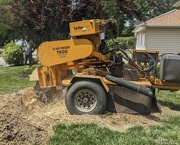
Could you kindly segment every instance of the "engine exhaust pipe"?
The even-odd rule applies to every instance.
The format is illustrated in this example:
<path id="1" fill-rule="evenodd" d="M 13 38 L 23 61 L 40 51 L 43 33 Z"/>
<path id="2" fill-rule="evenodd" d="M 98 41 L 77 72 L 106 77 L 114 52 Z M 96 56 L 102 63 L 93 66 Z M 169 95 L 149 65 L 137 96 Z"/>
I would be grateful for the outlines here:
<path id="1" fill-rule="evenodd" d="M 106 75 L 106 79 L 110 81 L 115 83 L 120 86 L 123 86 L 130 89 L 142 94 L 147 96 L 149 97 L 153 97 L 153 93 L 150 89 L 140 85 L 138 85 L 134 83 L 124 80 L 123 79 L 108 75 Z"/>

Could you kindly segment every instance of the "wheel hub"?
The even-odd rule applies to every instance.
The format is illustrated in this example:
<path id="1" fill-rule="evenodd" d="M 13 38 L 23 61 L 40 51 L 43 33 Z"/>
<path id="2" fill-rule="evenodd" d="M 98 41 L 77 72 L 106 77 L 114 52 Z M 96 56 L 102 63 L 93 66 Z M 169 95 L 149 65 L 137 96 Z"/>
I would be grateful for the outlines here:
<path id="1" fill-rule="evenodd" d="M 85 103 L 86 103 L 90 100 L 88 98 L 84 98 L 83 101 Z"/>
<path id="2" fill-rule="evenodd" d="M 88 112 L 92 111 L 96 106 L 97 102 L 96 96 L 91 90 L 85 89 L 83 89 L 79 91 L 75 94 L 74 101 L 75 106 L 79 111 Z"/>

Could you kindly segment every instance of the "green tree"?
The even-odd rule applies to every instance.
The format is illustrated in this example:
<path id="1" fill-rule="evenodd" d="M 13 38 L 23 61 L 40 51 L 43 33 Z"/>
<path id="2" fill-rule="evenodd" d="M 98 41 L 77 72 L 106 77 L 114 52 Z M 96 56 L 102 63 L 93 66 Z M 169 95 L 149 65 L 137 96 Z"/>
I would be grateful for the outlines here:
<path id="1" fill-rule="evenodd" d="M 14 20 L 14 26 L 21 29 L 23 33 L 32 33 L 42 37 L 47 40 L 51 40 L 54 39 L 54 34 L 58 35 L 60 38 L 64 33 L 62 32 L 66 32 L 66 28 L 64 24 L 69 13 L 69 7 L 70 1 L 66 0 L 58 0 L 60 1 L 54 0 L 14 0 L 12 3 L 12 11 L 15 15 L 16 16 Z"/>
<path id="2" fill-rule="evenodd" d="M 57 39 L 61 39 L 68 36 L 68 25 L 70 21 L 74 21 L 81 20 L 84 18 L 88 19 L 91 18 L 102 18 L 100 17 L 101 9 L 101 3 L 100 5 L 101 0 L 48 0 L 14 0 L 12 3 L 12 10 L 16 17 L 14 20 L 14 26 L 22 29 L 22 32 L 32 33 L 42 38 L 44 40 L 42 41 Z"/>
<path id="3" fill-rule="evenodd" d="M 72 0 L 72 3 L 69 15 L 70 19 L 74 21 L 75 20 L 89 19 L 104 18 L 106 14 L 103 10 L 103 6 L 102 4 L 103 0 Z"/>
<path id="4" fill-rule="evenodd" d="M 110 4 L 108 8 L 106 5 L 104 5 L 108 15 L 112 16 L 111 12 L 115 13 L 117 18 L 119 19 L 118 22 L 121 23 L 121 28 L 122 28 L 119 34 L 121 36 L 133 36 L 132 31 L 134 28 L 134 22 L 137 21 L 144 21 L 144 22 L 154 17 L 174 9 L 173 6 L 175 3 L 179 1 L 180 0 L 146 0 L 148 1 L 140 0 L 108 0 L 104 3 Z M 115 5 L 114 7 L 110 7 L 113 5 Z"/>
<path id="5" fill-rule="evenodd" d="M 169 11 L 173 9 L 176 9 L 172 6 L 180 0 L 155 0 L 158 5 L 160 6 L 159 13 L 160 14 L 162 14 Z"/>
<path id="6" fill-rule="evenodd" d="M 132 31 L 134 28 L 134 21 L 137 20 L 144 20 L 148 13 L 148 10 L 151 10 L 152 8 L 157 9 L 157 5 L 156 4 L 154 1 L 150 0 L 146 1 L 142 0 L 120 0 L 122 1 L 116 0 L 104 0 L 103 2 L 103 6 L 104 10 L 107 14 L 108 17 L 116 19 L 119 25 L 118 28 L 118 35 L 116 36 L 133 36 Z M 148 2 L 152 1 L 151 3 Z"/>
<path id="7" fill-rule="evenodd" d="M 11 0 L 0 0 L 0 45 L 4 45 L 3 44 L 8 35 L 8 31 L 11 30 L 11 22 L 13 17 L 11 12 L 10 11 L 10 5 L 9 5 Z"/>
<path id="8" fill-rule="evenodd" d="M 148 1 L 140 0 L 13 0 L 0 0 L 0 5 L 2 1 L 4 6 L 11 2 L 11 9 L 14 15 L 14 20 L 12 21 L 13 27 L 10 28 L 13 28 L 15 37 L 19 36 L 28 35 L 32 34 L 39 42 L 50 40 L 55 40 L 60 39 L 67 38 L 69 30 L 68 22 L 75 21 L 85 19 L 99 18 L 104 19 L 113 18 L 117 20 L 118 26 L 118 31 L 117 36 L 129 36 L 133 35 L 131 30 L 134 29 L 134 21 L 145 21 L 153 17 L 166 12 L 171 9 L 173 4 L 179 0 L 146 0 Z M 6 31 L 1 31 L 5 34 L 10 27 L 4 26 L 0 28 Z M 6 23 L 3 22 L 3 24 L 8 24 Z"/>

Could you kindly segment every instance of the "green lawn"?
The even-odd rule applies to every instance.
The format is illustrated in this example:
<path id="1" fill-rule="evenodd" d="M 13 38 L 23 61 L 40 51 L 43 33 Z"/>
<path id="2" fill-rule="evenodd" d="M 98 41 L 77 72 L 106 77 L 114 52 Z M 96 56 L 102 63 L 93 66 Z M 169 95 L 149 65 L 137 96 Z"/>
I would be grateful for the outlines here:
<path id="1" fill-rule="evenodd" d="M 0 67 L 0 94 L 3 94 L 14 93 L 18 91 L 27 87 L 31 87 L 35 86 L 35 82 L 30 82 L 28 77 L 24 77 L 24 76 L 28 76 L 32 71 L 33 70 L 34 70 L 36 66 L 33 66 L 32 68 L 21 66 L 18 66 L 14 67 Z"/>
<path id="2" fill-rule="evenodd" d="M 143 128 L 142 126 L 136 126 L 122 133 L 120 132 L 110 130 L 106 128 L 102 128 L 97 125 L 93 124 L 73 124 L 68 126 L 63 124 L 60 124 L 56 126 L 54 126 L 54 133 L 55 133 L 50 139 L 48 144 L 51 145 L 179 145 L 180 143 L 180 116 L 171 114 L 172 115 L 164 115 L 164 116 L 160 121 L 161 125 L 157 126 L 151 126 L 147 128 Z M 158 102 L 163 106 L 169 107 L 169 108 L 173 110 L 180 111 L 180 91 L 174 93 L 167 91 L 160 91 L 157 95 Z"/>
<path id="3" fill-rule="evenodd" d="M 172 115 L 164 115 L 164 116 L 160 121 L 161 125 L 157 126 L 151 126 L 147 128 L 143 128 L 142 126 L 136 126 L 127 130 L 127 131 L 122 133 L 120 132 L 110 130 L 106 128 L 99 127 L 98 125 L 92 124 L 74 124 L 67 126 L 69 125 L 60 124 L 56 126 L 54 126 L 54 133 L 55 133 L 50 139 L 48 144 L 51 145 L 179 145 L 180 143 L 180 116 L 171 114 Z M 180 111 L 180 91 L 174 93 L 167 91 L 160 91 L 157 95 L 158 102 L 163 106 L 169 107 L 169 108 L 173 110 Z"/>
<path id="4" fill-rule="evenodd" d="M 180 143 L 180 116 L 169 116 L 164 118 L 161 122 L 162 122 L 162 126 L 152 126 L 146 129 L 141 126 L 136 126 L 122 133 L 115 131 L 110 130 L 106 128 L 102 128 L 97 125 L 93 124 L 73 124 L 69 126 L 66 126 L 62 124 L 58 125 L 54 127 L 55 135 L 51 137 L 49 141 L 49 145 L 159 145 L 163 145 L 167 144 L 168 145 L 172 144 L 175 145 L 179 145 Z"/>
<path id="5" fill-rule="evenodd" d="M 165 91 L 161 91 L 158 93 L 156 93 L 156 95 L 158 99 L 158 101 L 161 105 L 169 107 L 170 109 L 180 111 L 180 91 L 175 92 Z"/>

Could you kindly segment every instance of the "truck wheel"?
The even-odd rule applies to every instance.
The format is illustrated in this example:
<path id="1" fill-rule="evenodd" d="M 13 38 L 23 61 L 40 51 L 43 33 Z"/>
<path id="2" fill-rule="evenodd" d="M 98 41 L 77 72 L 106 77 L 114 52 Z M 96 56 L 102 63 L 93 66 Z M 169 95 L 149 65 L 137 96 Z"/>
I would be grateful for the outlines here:
<path id="1" fill-rule="evenodd" d="M 68 110 L 71 114 L 99 114 L 103 113 L 106 107 L 106 93 L 104 89 L 98 84 L 90 81 L 80 81 L 75 83 L 69 88 L 69 89 L 65 97 L 65 100 L 66 106 Z"/>

